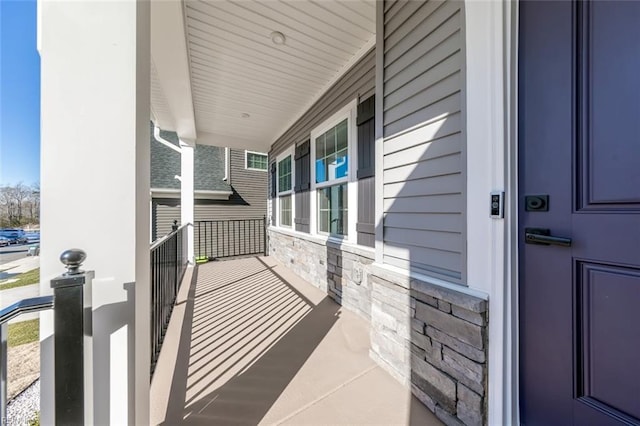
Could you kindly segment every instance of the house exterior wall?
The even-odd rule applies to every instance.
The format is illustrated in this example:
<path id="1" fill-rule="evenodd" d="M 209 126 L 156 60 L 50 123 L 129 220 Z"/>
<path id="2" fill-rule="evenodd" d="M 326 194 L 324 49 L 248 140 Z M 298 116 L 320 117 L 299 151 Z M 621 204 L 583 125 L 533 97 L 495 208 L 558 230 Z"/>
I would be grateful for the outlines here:
<path id="1" fill-rule="evenodd" d="M 464 282 L 465 181 L 463 172 L 465 165 L 463 155 L 465 141 L 463 133 L 464 120 L 462 92 L 464 84 L 462 71 L 463 65 L 462 2 L 451 0 L 443 2 L 384 2 L 384 27 L 377 29 L 383 32 L 383 152 L 384 234 L 383 257 L 384 263 L 437 276 L 457 282 Z"/>
<path id="2" fill-rule="evenodd" d="M 172 230 L 173 221 L 176 220 L 179 226 L 181 223 L 181 211 L 179 199 L 152 199 L 152 212 L 151 216 L 152 226 L 152 241 L 169 234 Z"/>
<path id="3" fill-rule="evenodd" d="M 383 231 L 376 235 L 376 248 L 372 253 L 358 237 L 358 244 L 340 242 L 324 237 L 274 226 L 270 230 L 270 253 L 345 307 L 358 313 L 371 322 L 371 357 L 404 384 L 446 424 L 482 425 L 488 423 L 489 306 L 486 293 L 469 283 L 466 269 L 467 193 L 467 173 L 465 6 L 463 2 L 450 0 L 441 2 L 413 2 L 387 1 L 378 3 L 378 42 L 376 48 L 376 162 L 375 189 L 380 191 L 375 204 L 365 197 L 358 204 L 358 216 L 380 210 L 380 218 L 375 225 Z M 326 113 L 319 117 L 316 105 L 272 145 L 271 158 L 309 139 L 311 130 L 347 102 L 350 96 L 339 97 L 329 91 L 318 103 Z M 370 74 L 361 72 L 370 59 L 367 55 L 335 84 L 353 95 Z M 277 203 L 272 196 L 272 216 L 277 216 Z M 373 181 L 363 180 L 357 183 L 364 189 Z"/>
<path id="4" fill-rule="evenodd" d="M 375 256 L 373 250 L 369 248 L 350 245 L 345 245 L 329 242 L 325 239 L 284 230 L 271 228 L 269 232 L 269 254 L 275 257 L 298 275 L 321 290 L 325 291 L 333 300 L 368 320 L 371 320 L 371 285 L 370 278 L 372 265 Z"/>
<path id="5" fill-rule="evenodd" d="M 231 149 L 229 155 L 229 175 L 225 182 L 225 159 L 224 148 L 200 145 L 196 145 L 194 160 L 195 190 L 225 190 L 233 192 L 228 199 L 219 200 L 200 198 L 196 195 L 194 207 L 194 221 L 202 221 L 263 218 L 267 213 L 267 191 L 268 171 L 252 170 L 245 167 L 245 151 Z M 152 189 L 179 189 L 179 181 L 173 177 L 180 174 L 180 154 L 154 141 L 152 145 Z M 154 240 L 170 233 L 174 220 L 181 224 L 180 199 L 154 197 L 151 205 L 152 239 Z M 172 141 L 170 132 L 160 133 L 167 140 Z M 177 182 L 176 188 L 171 187 L 173 181 Z"/>
<path id="6" fill-rule="evenodd" d="M 195 221 L 208 220 L 254 218 L 261 218 L 265 216 L 267 211 L 267 193 L 268 171 L 245 169 L 245 150 L 231 149 L 229 156 L 230 160 L 229 175 L 227 182 L 233 194 L 226 200 L 212 200 L 196 199 L 195 212 Z"/>
<path id="7" fill-rule="evenodd" d="M 363 100 L 373 95 L 375 90 L 375 51 L 371 50 L 349 70 L 298 120 L 281 136 L 272 144 L 269 154 L 269 161 L 274 162 L 277 156 L 293 145 L 308 140 L 311 130 L 320 124 L 349 102 L 357 98 Z"/>

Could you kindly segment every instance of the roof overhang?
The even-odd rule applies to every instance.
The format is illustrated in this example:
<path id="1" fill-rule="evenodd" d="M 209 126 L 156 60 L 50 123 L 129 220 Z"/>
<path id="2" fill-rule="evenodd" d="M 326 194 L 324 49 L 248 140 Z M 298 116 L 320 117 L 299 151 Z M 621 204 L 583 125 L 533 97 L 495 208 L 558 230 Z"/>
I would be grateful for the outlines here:
<path id="1" fill-rule="evenodd" d="M 152 109 L 153 119 L 162 129 L 176 131 L 181 139 L 196 140 L 198 144 L 222 146 L 266 152 L 274 141 L 290 127 L 353 65 L 375 45 L 375 0 L 303 1 L 299 0 L 239 2 L 224 0 L 152 1 L 151 6 L 151 51 Z"/>

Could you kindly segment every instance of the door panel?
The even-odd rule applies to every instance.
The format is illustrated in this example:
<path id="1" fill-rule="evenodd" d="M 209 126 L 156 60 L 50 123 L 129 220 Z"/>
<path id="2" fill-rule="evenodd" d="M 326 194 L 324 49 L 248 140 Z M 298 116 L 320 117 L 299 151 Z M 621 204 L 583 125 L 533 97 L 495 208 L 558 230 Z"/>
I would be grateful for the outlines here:
<path id="1" fill-rule="evenodd" d="M 570 2 L 566 1 L 544 2 L 533 1 L 520 3 L 519 101 L 520 285 L 520 402 L 522 423 L 528 425 L 640 424 L 640 70 L 640 2 Z M 524 244 L 525 228 L 546 228 L 552 235 L 572 238 L 572 247 Z M 549 195 L 548 211 L 526 211 L 524 201 L 525 195 Z"/>
<path id="2" fill-rule="evenodd" d="M 587 402 L 607 409 L 625 412 L 640 419 L 640 381 L 629 380 L 630 368 L 637 369 L 637 364 L 640 359 L 640 345 L 629 341 L 631 336 L 637 336 L 640 322 L 640 310 L 636 304 L 640 299 L 640 269 L 578 261 L 577 277 L 578 349 L 578 380 L 577 397 Z"/>
<path id="3" fill-rule="evenodd" d="M 585 173 L 581 181 L 584 197 L 581 207 L 612 208 L 611 204 L 633 203 L 629 206 L 614 206 L 637 209 L 640 202 L 640 176 L 637 172 L 640 141 L 634 137 L 640 134 L 640 85 L 631 83 L 638 79 L 638 65 L 640 61 L 639 33 L 640 17 L 640 7 L 626 5 L 622 2 L 598 1 L 584 4 L 578 17 L 579 43 L 580 50 L 587 53 L 578 57 L 582 83 L 579 98 L 579 106 L 584 124 L 581 128 L 579 142 L 582 153 L 582 167 Z"/>

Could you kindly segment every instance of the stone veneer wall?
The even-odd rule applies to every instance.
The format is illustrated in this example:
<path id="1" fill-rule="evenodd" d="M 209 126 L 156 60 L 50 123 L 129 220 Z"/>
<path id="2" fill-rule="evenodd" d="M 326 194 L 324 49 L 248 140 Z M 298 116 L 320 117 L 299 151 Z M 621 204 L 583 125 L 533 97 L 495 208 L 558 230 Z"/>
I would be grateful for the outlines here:
<path id="1" fill-rule="evenodd" d="M 384 368 L 401 381 L 410 386 L 414 395 L 432 411 L 447 425 L 486 425 L 487 396 L 488 322 L 487 302 L 483 299 L 450 289 L 400 275 L 378 267 L 373 267 L 370 279 L 372 283 L 371 356 Z"/>
<path id="2" fill-rule="evenodd" d="M 488 308 L 486 300 L 389 271 L 373 264 L 374 251 L 351 246 L 343 246 L 308 236 L 300 236 L 286 231 L 270 230 L 270 253 L 304 279 L 321 289 L 344 307 L 361 315 L 371 322 L 371 345 L 370 356 L 387 371 L 411 389 L 414 395 L 447 425 L 482 425 L 487 423 L 487 410 Z"/>
<path id="3" fill-rule="evenodd" d="M 350 246 L 346 246 L 331 242 L 326 243 L 321 239 L 310 236 L 296 236 L 285 231 L 269 230 L 269 254 L 273 256 L 302 278 L 324 291 L 339 304 L 369 320 L 371 309 L 371 284 L 369 278 L 371 274 L 371 268 L 375 255 L 373 249 Z"/>

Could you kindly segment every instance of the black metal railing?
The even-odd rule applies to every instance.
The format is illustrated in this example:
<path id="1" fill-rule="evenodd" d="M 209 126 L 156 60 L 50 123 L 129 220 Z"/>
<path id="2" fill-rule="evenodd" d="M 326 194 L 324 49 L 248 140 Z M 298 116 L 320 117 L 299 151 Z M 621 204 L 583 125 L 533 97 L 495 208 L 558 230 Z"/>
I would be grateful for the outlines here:
<path id="1" fill-rule="evenodd" d="M 261 218 L 203 221 L 195 222 L 194 238 L 196 259 L 216 259 L 240 256 L 266 254 L 266 217 Z"/>
<path id="2" fill-rule="evenodd" d="M 184 225 L 151 245 L 151 263 L 151 376 L 153 374 L 175 303 L 181 281 L 188 264 L 187 245 L 187 227 L 192 225 Z"/>
<path id="3" fill-rule="evenodd" d="M 21 300 L 1 310 L 0 311 L 0 424 L 4 425 L 7 424 L 7 411 L 8 395 L 7 391 L 8 381 L 7 361 L 8 347 L 8 322 L 22 314 L 46 310 L 53 308 L 54 301 L 53 296 L 44 296 Z"/>
<path id="4" fill-rule="evenodd" d="M 54 392 L 54 424 L 85 424 L 85 419 L 90 420 L 87 414 L 92 412 L 93 395 L 92 362 L 92 326 L 91 289 L 94 273 L 82 271 L 80 267 L 87 255 L 81 250 L 73 249 L 62 253 L 60 260 L 67 267 L 67 272 L 51 280 L 52 295 L 24 299 L 0 310 L 0 425 L 10 424 L 7 415 L 7 361 L 9 321 L 23 314 L 53 309 L 53 332 Z"/>

